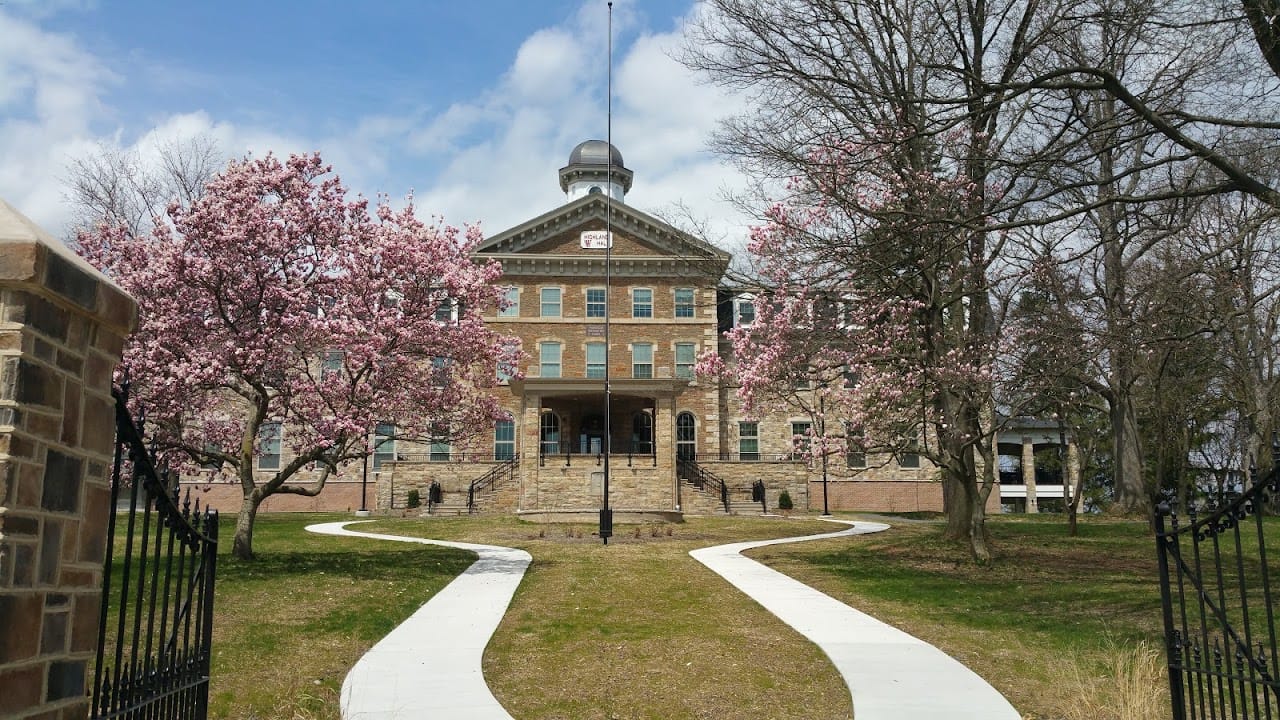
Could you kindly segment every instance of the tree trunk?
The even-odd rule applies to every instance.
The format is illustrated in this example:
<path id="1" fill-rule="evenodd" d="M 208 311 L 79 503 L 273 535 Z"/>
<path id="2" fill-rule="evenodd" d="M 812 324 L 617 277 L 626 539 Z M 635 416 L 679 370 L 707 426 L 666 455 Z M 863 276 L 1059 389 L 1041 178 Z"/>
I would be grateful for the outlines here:
<path id="1" fill-rule="evenodd" d="M 1141 447 L 1135 402 L 1127 387 L 1117 387 L 1113 389 L 1114 399 L 1110 406 L 1110 418 L 1113 432 L 1115 493 L 1115 509 L 1122 514 L 1149 515 L 1151 500 L 1143 479 Z"/>
<path id="2" fill-rule="evenodd" d="M 247 492 L 244 497 L 240 511 L 237 517 L 236 530 L 233 541 L 232 552 L 233 556 L 241 560 L 252 560 L 254 556 L 252 546 L 254 524 L 261 500 L 257 492 Z"/>

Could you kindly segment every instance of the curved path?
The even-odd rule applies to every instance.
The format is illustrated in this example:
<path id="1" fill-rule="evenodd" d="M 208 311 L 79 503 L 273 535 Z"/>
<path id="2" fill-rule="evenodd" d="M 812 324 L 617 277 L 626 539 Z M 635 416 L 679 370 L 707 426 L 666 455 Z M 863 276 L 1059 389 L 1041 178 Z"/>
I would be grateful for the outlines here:
<path id="1" fill-rule="evenodd" d="M 764 546 L 883 531 L 890 527 L 884 523 L 848 522 L 850 529 L 833 533 L 723 545 L 691 551 L 691 555 L 820 647 L 829 657 L 850 688 L 856 720 L 1020 720 L 1021 716 L 999 692 L 968 668 L 935 647 L 852 608 L 792 578 L 741 555 L 741 551 Z"/>
<path id="2" fill-rule="evenodd" d="M 820 647 L 832 661 L 850 689 L 856 720 L 1020 720 L 1020 716 L 1003 696 L 973 672 L 938 649 L 740 554 L 744 550 L 762 546 L 876 532 L 890 528 L 884 523 L 847 522 L 853 527 L 834 533 L 723 545 L 691 551 L 690 555 L 720 575 Z M 531 560 L 529 553 L 511 548 L 358 532 L 345 529 L 352 521 L 307 526 L 309 532 L 446 546 L 476 552 L 481 558 L 366 653 L 349 672 L 342 686 L 341 710 L 344 720 L 395 720 L 434 717 L 468 720 L 513 720 L 491 693 L 480 670 L 483 651 L 506 610 Z"/>
<path id="3" fill-rule="evenodd" d="M 477 552 L 479 559 L 361 657 L 343 681 L 340 704 L 344 720 L 406 720 L 424 718 L 447 718 L 461 720 L 513 720 L 488 689 L 481 668 L 483 650 L 499 624 L 532 558 L 527 552 L 512 548 L 357 532 L 344 528 L 353 522 L 338 522 L 307 526 L 308 532 L 445 546 Z"/>

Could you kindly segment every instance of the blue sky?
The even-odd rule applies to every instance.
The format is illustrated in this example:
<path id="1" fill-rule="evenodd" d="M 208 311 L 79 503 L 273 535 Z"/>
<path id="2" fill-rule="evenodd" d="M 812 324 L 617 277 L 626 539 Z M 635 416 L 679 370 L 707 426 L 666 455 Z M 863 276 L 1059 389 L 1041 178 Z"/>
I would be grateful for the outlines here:
<path id="1" fill-rule="evenodd" d="M 136 151 L 145 159 L 162 142 L 198 134 L 213 137 L 227 156 L 319 150 L 354 191 L 398 197 L 413 189 L 420 212 L 441 215 L 452 224 L 478 220 L 492 234 L 563 203 L 555 175 L 577 141 L 606 135 L 606 0 L 435 0 L 361 3 L 289 0 L 182 2 L 151 0 L 6 0 L 0 11 L 0 196 L 58 236 L 70 217 L 62 189 L 69 161 L 102 146 Z M 694 9 L 694 0 L 617 0 L 614 4 L 614 140 L 636 178 L 628 203 L 670 217 L 681 204 L 710 225 L 715 239 L 734 243 L 747 223 L 722 197 L 744 186 L 744 180 L 705 148 L 718 117 L 742 107 L 742 100 L 700 82 L 671 58 Z"/>

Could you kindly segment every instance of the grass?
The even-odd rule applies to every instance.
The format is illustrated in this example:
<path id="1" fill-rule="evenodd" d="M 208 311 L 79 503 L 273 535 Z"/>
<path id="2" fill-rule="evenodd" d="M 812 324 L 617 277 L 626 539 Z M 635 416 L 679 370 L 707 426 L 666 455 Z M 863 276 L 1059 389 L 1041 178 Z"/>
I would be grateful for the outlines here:
<path id="1" fill-rule="evenodd" d="M 689 550 L 719 543 L 827 531 L 831 526 L 808 519 L 699 518 L 680 525 L 620 526 L 606 549 L 586 525 L 533 525 L 505 517 L 380 520 L 360 527 L 372 531 L 505 545 L 527 549 L 535 558 L 484 658 L 485 675 L 498 699 L 520 720 L 564 718 L 849 718 L 849 693 L 821 652 L 687 555 Z M 760 548 L 752 556 L 942 648 L 993 683 L 1030 720 L 1145 719 L 1167 716 L 1161 650 L 1159 601 L 1153 540 L 1143 523 L 1085 518 L 1079 538 L 1068 538 L 1062 518 L 1004 516 L 988 522 L 998 560 L 989 569 L 972 566 L 964 549 L 944 541 L 939 523 L 903 522 L 884 534 Z M 305 524 L 349 516 L 260 515 L 252 564 L 220 558 L 211 718 L 337 718 L 337 689 L 359 655 L 471 563 L 470 553 L 424 546 L 305 534 Z M 1280 544 L 1280 521 L 1268 524 L 1269 541 Z"/>
<path id="2" fill-rule="evenodd" d="M 303 530 L 307 524 L 350 517 L 275 515 L 258 518 L 254 540 L 256 559 L 248 563 L 220 553 L 218 572 L 210 718 L 337 718 L 337 693 L 348 669 L 370 647 L 474 561 L 473 553 L 445 548 L 314 535 Z M 224 554 L 229 550 L 233 516 L 223 520 Z"/>
<path id="3" fill-rule="evenodd" d="M 434 520 L 429 523 L 378 522 L 377 530 L 494 543 L 527 549 L 535 559 L 484 657 L 484 670 L 494 694 L 513 716 L 526 720 L 561 718 L 676 720 L 706 718 L 849 718 L 851 707 L 847 689 L 820 651 L 687 555 L 690 549 L 732 541 L 830 530 L 829 525 L 812 521 L 706 518 L 679 525 L 622 526 L 606 548 L 587 526 L 522 524 L 509 519 Z"/>
<path id="4" fill-rule="evenodd" d="M 1169 716 L 1167 694 L 1151 699 L 1148 688 L 1164 688 L 1161 616 L 1154 540 L 1145 523 L 1089 517 L 1081 523 L 1079 537 L 1069 538 L 1062 516 L 1000 516 L 987 522 L 998 556 L 992 567 L 978 567 L 969 562 L 966 549 L 943 540 L 941 524 L 904 523 L 887 532 L 850 541 L 845 539 L 763 548 L 751 556 L 940 647 L 994 684 L 1027 718 L 1160 718 Z M 1268 543 L 1280 545 L 1280 522 L 1268 522 Z M 1079 713 L 1083 705 L 1094 708 L 1086 716 Z"/>

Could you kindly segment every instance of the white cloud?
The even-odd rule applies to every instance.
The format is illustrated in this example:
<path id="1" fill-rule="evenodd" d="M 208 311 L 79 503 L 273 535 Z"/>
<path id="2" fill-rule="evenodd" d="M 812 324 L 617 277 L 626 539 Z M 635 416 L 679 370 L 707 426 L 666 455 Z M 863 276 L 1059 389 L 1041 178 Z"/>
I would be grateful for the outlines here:
<path id="1" fill-rule="evenodd" d="M 397 199 L 413 188 L 422 214 L 441 214 L 452 224 L 481 220 L 487 233 L 495 233 L 552 209 L 564 201 L 556 174 L 578 141 L 605 137 L 606 17 L 595 1 L 584 0 L 575 14 L 561 24 L 542 28 L 525 39 L 492 85 L 434 113 L 420 109 L 400 116 L 376 111 L 354 118 L 327 137 L 307 137 L 286 126 L 232 120 L 220 107 L 161 109 L 144 129 L 122 127 L 116 110 L 104 104 L 107 89 L 148 83 L 159 68 L 121 66 L 120 75 L 77 45 L 74 38 L 44 31 L 38 25 L 0 13 L 0 143 L 0 195 L 57 235 L 64 232 L 70 216 L 61 184 L 70 160 L 103 147 L 136 151 L 142 158 L 155 158 L 156 148 L 172 140 L 201 135 L 213 137 L 228 157 L 320 150 L 351 188 L 370 196 L 383 191 Z M 634 3 L 623 0 L 615 5 L 614 32 L 630 44 L 615 47 L 614 141 L 637 176 L 627 201 L 641 209 L 666 216 L 679 203 L 710 226 L 713 236 L 740 238 L 748 221 L 720 196 L 746 186 L 741 177 L 705 150 L 706 139 L 721 115 L 740 107 L 740 100 L 701 83 L 669 56 L 680 40 L 683 20 L 661 34 L 639 27 L 643 19 Z"/>

